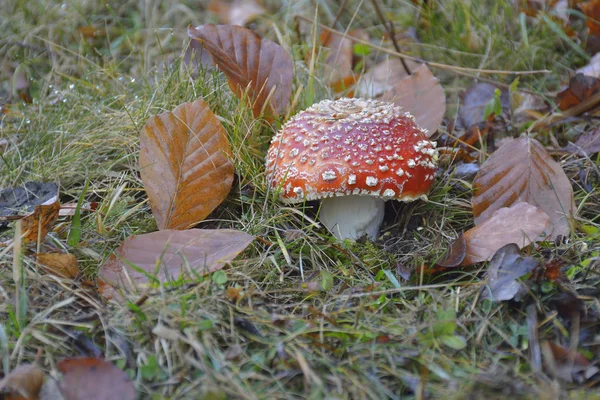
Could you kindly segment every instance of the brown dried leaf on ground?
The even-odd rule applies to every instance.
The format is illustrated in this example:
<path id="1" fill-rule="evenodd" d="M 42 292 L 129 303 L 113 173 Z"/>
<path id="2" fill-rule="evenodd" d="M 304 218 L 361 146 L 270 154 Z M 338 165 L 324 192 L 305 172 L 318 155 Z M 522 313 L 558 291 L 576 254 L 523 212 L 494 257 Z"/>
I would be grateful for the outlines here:
<path id="1" fill-rule="evenodd" d="M 44 380 L 44 375 L 37 365 L 33 364 L 24 364 L 15 369 L 3 378 L 0 382 L 0 394 L 6 393 L 5 398 L 9 400 L 25 399 L 26 400 L 37 400 Z"/>
<path id="2" fill-rule="evenodd" d="M 243 26 L 255 20 L 259 16 L 265 13 L 266 9 L 262 6 L 262 2 L 258 2 L 254 0 L 235 0 L 231 2 L 220 0 L 212 0 L 208 6 L 208 10 L 215 13 L 218 16 L 220 23 L 234 25 Z"/>
<path id="3" fill-rule="evenodd" d="M 349 31 L 346 35 L 326 31 L 321 34 L 321 43 L 326 54 L 324 66 L 326 79 L 335 91 L 342 91 L 353 85 L 357 80 L 359 75 L 354 72 L 354 47 L 355 43 L 354 38 L 365 40 L 369 39 L 368 35 L 364 30 L 358 29 Z"/>
<path id="4" fill-rule="evenodd" d="M 394 58 L 389 58 L 369 69 L 366 73 L 361 76 L 355 90 L 357 97 L 378 98 L 398 84 L 409 75 L 406 71 L 401 60 Z M 411 72 L 417 70 L 421 64 L 411 60 L 405 60 Z"/>
<path id="5" fill-rule="evenodd" d="M 585 155 L 590 156 L 593 154 L 600 152 L 600 128 L 598 128 L 582 134 L 574 143 L 569 142 L 567 146 L 563 149 L 571 153 L 576 154 L 581 156 Z"/>
<path id="6" fill-rule="evenodd" d="M 385 101 L 391 101 L 413 115 L 417 124 L 428 131 L 426 135 L 429 137 L 435 133 L 440 126 L 446 110 L 446 99 L 444 90 L 437 79 L 424 63 L 419 68 L 413 71 L 412 75 L 408 76 L 403 79 L 382 95 L 381 99 Z"/>
<path id="7" fill-rule="evenodd" d="M 111 298 L 115 296 L 115 290 L 122 289 L 130 292 L 130 281 L 137 287 L 146 285 L 151 279 L 163 282 L 178 278 L 182 275 L 199 274 L 206 274 L 220 269 L 234 258 L 250 244 L 255 237 L 243 232 L 229 229 L 217 230 L 205 230 L 194 229 L 185 231 L 165 230 L 127 238 L 111 257 L 100 269 L 99 274 L 103 282 L 100 289 L 101 293 L 106 297 Z"/>
<path id="8" fill-rule="evenodd" d="M 588 30 L 586 46 L 586 50 L 592 54 L 597 53 L 600 49 L 600 0 L 588 0 L 590 1 L 579 2 L 576 6 L 586 17 L 586 19 Z"/>
<path id="9" fill-rule="evenodd" d="M 496 89 L 500 89 L 501 93 L 500 98 L 500 102 L 504 112 L 510 111 L 510 101 L 509 94 L 507 90 L 488 83 L 476 83 L 472 85 L 461 95 L 462 103 L 458 113 L 458 117 L 460 122 L 465 129 L 469 128 L 473 125 L 483 121 L 484 111 L 487 105 L 494 97 Z"/>
<path id="10" fill-rule="evenodd" d="M 500 248 L 510 243 L 516 243 L 520 249 L 539 239 L 548 226 L 549 218 L 545 213 L 534 206 L 524 202 L 519 202 L 509 207 L 501 208 L 494 212 L 491 217 L 475 227 L 467 231 L 464 235 L 466 242 L 466 255 L 461 265 L 469 265 L 490 259 Z"/>
<path id="11" fill-rule="evenodd" d="M 538 265 L 538 261 L 531 257 L 521 257 L 519 248 L 516 244 L 512 243 L 504 246 L 497 251 L 492 258 L 488 266 L 488 287 L 483 294 L 483 298 L 488 298 L 494 301 L 519 300 L 520 294 L 524 291 L 521 282 L 517 279 L 529 273 Z"/>
<path id="12" fill-rule="evenodd" d="M 210 54 L 214 62 L 227 78 L 231 89 L 239 98 L 243 98 L 247 90 L 252 104 L 253 114 L 257 117 L 261 115 L 264 109 L 269 113 L 280 115 L 284 114 L 287 108 L 292 90 L 293 72 L 293 64 L 289 55 L 281 46 L 267 39 L 263 39 L 251 30 L 239 26 L 206 24 L 196 27 L 188 26 L 188 35 L 193 39 L 201 43 Z"/>
<path id="13" fill-rule="evenodd" d="M 83 399 L 110 400 L 118 399 L 123 400 L 135 400 L 137 396 L 133 382 L 130 381 L 126 373 L 112 364 L 104 360 L 96 358 L 87 358 L 82 357 L 62 360 L 56 363 L 57 368 L 62 374 L 62 379 L 59 384 L 60 390 L 65 400 L 79 400 Z"/>
<path id="14" fill-rule="evenodd" d="M 447 268 L 452 268 L 461 265 L 466 255 L 466 240 L 464 234 L 460 234 L 458 238 L 453 241 L 450 245 L 449 248 L 442 258 L 436 262 L 436 266 Z"/>
<path id="15" fill-rule="evenodd" d="M 553 342 L 546 341 L 542 343 L 542 353 L 544 357 L 544 366 L 549 374 L 566 382 L 572 382 L 583 383 L 589 380 L 600 372 L 599 368 L 591 363 L 584 355 L 577 351 Z"/>
<path id="16" fill-rule="evenodd" d="M 232 185 L 234 174 L 230 147 L 225 131 L 220 122 L 201 98 L 191 103 L 181 104 L 173 110 L 150 118 L 141 130 L 139 166 L 142 180 L 149 198 L 151 208 L 159 229 L 187 229 L 201 221 L 209 214 L 227 197 Z"/>
<path id="17" fill-rule="evenodd" d="M 556 95 L 556 102 L 561 110 L 564 111 L 577 105 L 591 98 L 600 92 L 600 79 L 578 73 L 573 77 L 571 78 L 567 87 Z"/>
<path id="18" fill-rule="evenodd" d="M 570 232 L 570 219 L 575 209 L 573 190 L 569 180 L 559 164 L 555 162 L 541 144 L 535 139 L 523 137 L 522 138 L 509 140 L 499 149 L 483 164 L 474 181 L 475 193 L 472 200 L 473 212 L 476 225 L 480 225 L 492 216 L 494 212 L 504 207 L 510 207 L 513 203 L 526 202 L 537 207 L 548 215 L 550 221 L 547 229 L 548 239 L 554 239 L 559 235 L 568 236 Z"/>
<path id="19" fill-rule="evenodd" d="M 79 269 L 76 257 L 72 254 L 52 253 L 38 253 L 36 256 L 36 260 L 46 272 L 65 278 L 74 279 L 79 273 Z"/>
<path id="20" fill-rule="evenodd" d="M 53 227 L 58 217 L 60 209 L 60 204 L 58 200 L 52 203 L 36 206 L 33 214 L 25 217 L 22 221 L 23 241 L 26 243 L 36 243 L 38 240 L 42 242 Z"/>
<path id="21" fill-rule="evenodd" d="M 0 221 L 11 221 L 22 219 L 23 242 L 28 243 L 36 243 L 39 239 L 41 243 L 55 224 L 60 208 L 60 204 L 58 200 L 58 186 L 54 183 L 45 183 L 29 182 L 21 187 L 9 188 L 0 192 Z"/>

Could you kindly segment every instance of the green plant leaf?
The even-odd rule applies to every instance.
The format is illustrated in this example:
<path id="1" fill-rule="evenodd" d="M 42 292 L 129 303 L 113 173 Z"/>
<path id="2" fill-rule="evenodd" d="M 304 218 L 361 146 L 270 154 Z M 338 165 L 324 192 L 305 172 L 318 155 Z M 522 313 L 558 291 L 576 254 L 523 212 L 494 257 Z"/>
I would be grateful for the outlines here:
<path id="1" fill-rule="evenodd" d="M 69 246 L 76 246 L 80 242 L 81 234 L 81 208 L 86 194 L 89 186 L 89 180 L 87 178 L 83 189 L 78 200 L 74 215 L 72 220 L 71 225 L 68 236 L 67 242 Z"/>
<path id="2" fill-rule="evenodd" d="M 457 335 L 454 335 L 450 336 L 443 336 L 438 339 L 446 346 L 456 350 L 460 350 L 466 347 L 467 344 L 465 338 L 461 336 Z"/>
<path id="3" fill-rule="evenodd" d="M 220 270 L 215 272 L 214 272 L 211 277 L 212 281 L 218 285 L 224 285 L 228 280 L 227 273 L 224 271 Z"/>

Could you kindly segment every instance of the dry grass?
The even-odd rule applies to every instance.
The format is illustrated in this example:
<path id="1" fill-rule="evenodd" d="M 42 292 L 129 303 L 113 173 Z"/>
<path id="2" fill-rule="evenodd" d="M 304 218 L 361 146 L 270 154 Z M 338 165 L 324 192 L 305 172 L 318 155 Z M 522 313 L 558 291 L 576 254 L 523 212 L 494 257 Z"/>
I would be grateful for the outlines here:
<path id="1" fill-rule="evenodd" d="M 73 283 L 39 273 L 30 255 L 25 257 L 27 307 L 22 316 L 15 315 L 12 254 L 0 251 L 0 353 L 4 369 L 32 360 L 42 348 L 42 367 L 51 372 L 57 358 L 100 351 L 130 374 L 143 398 L 456 398 L 585 398 L 593 392 L 533 370 L 528 355 L 529 338 L 524 303 L 494 303 L 480 299 L 484 266 L 432 276 L 414 273 L 409 281 L 402 281 L 401 272 L 432 264 L 447 248 L 452 239 L 472 225 L 470 182 L 454 177 L 452 167 L 441 172 L 428 203 L 388 205 L 384 234 L 376 243 L 338 244 L 323 228 L 311 223 L 319 205 L 296 208 L 281 206 L 265 188 L 263 163 L 268 144 L 279 124 L 253 119 L 249 110 L 238 102 L 219 73 L 189 71 L 180 65 L 189 24 L 217 21 L 194 2 L 127 1 L 110 6 L 94 1 L 4 0 L 0 6 L 0 81 L 7 97 L 12 93 L 8 81 L 18 64 L 30 80 L 33 104 L 12 103 L 0 123 L 0 137 L 8 141 L 1 158 L 0 175 L 3 188 L 31 180 L 59 181 L 63 200 L 77 199 L 87 178 L 91 183 L 86 200 L 100 203 L 97 211 L 84 215 L 82 241 L 75 249 L 65 244 L 70 220 L 62 219 L 43 247 L 66 249 L 76 255 L 87 276 L 94 276 L 100 264 L 125 237 L 155 229 L 136 166 L 139 129 L 150 116 L 202 95 L 223 122 L 233 144 L 237 177 L 231 195 L 200 227 L 233 227 L 260 237 L 227 271 L 227 283 L 216 283 L 211 277 L 168 284 L 123 305 L 107 304 L 80 281 Z M 512 69 L 552 69 L 552 74 L 521 78 L 521 86 L 545 93 L 556 90 L 568 70 L 586 61 L 580 51 L 564 44 L 543 20 L 528 26 L 524 40 L 517 15 L 508 1 L 468 2 L 452 0 L 419 14 L 413 2 L 379 1 L 386 14 L 393 17 L 398 31 L 414 27 L 422 41 L 405 46 L 407 52 L 434 61 L 477 68 Z M 563 163 L 576 191 L 579 227 L 569 242 L 527 250 L 542 260 L 561 258 L 573 273 L 569 288 L 582 294 L 589 315 L 598 315 L 599 192 L 596 178 L 591 178 L 592 192 L 584 191 L 579 171 L 593 171 L 598 159 L 569 158 Z M 309 84 L 308 68 L 302 61 L 312 46 L 309 26 L 302 25 L 297 37 L 293 16 L 299 14 L 313 19 L 317 3 L 320 22 L 330 26 L 338 10 L 337 1 L 267 1 L 271 14 L 252 22 L 256 31 L 281 43 L 296 59 L 295 92 Z M 533 286 L 529 302 L 538 305 L 541 338 L 565 342 L 569 331 L 568 321 L 557 314 L 550 300 L 565 289 L 548 282 Z M 350 0 L 336 28 L 360 27 L 376 38 L 383 30 L 369 2 Z M 473 79 L 446 71 L 437 71 L 452 105 Z M 315 74 L 315 101 L 331 95 L 319 74 Z M 598 352 L 596 321 L 587 328 L 595 339 L 586 340 L 584 351 Z M 83 38 L 77 28 L 94 25 L 100 33 L 96 38 Z M 483 37 L 482 47 L 469 47 L 465 34 Z M 304 91 L 296 108 L 302 109 L 310 96 Z M 511 77 L 487 76 L 509 84 Z M 566 132 L 552 131 L 561 140 Z M 458 350 L 456 340 L 468 343 Z"/>

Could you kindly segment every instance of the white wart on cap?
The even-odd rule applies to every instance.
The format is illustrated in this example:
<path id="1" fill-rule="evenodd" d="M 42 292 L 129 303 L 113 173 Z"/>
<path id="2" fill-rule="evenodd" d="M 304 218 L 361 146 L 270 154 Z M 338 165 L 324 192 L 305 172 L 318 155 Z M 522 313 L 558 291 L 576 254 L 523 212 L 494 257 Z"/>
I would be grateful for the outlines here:
<path id="1" fill-rule="evenodd" d="M 372 214 L 362 206 L 354 207 L 354 216 L 345 214 L 343 210 L 323 204 L 320 218 L 338 238 L 357 238 L 366 233 L 374 239 L 383 216 L 383 201 L 391 199 L 410 201 L 420 198 L 426 199 L 425 195 L 432 185 L 436 168 L 437 154 L 434 143 L 428 140 L 423 130 L 417 126 L 412 115 L 402 112 L 401 108 L 390 103 L 373 100 L 343 98 L 335 101 L 329 100 L 322 101 L 299 113 L 287 122 L 273 139 L 267 157 L 268 182 L 274 190 L 280 188 L 280 199 L 287 203 L 292 203 L 343 196 L 365 196 L 373 199 L 357 199 L 363 203 L 370 203 L 377 199 L 382 212 L 376 212 L 375 219 L 381 220 L 373 231 L 371 218 L 366 227 L 342 228 L 346 221 L 330 221 L 324 213 L 330 207 L 342 213 L 342 219 L 363 219 L 360 214 Z M 364 225 L 360 220 L 357 225 Z"/>

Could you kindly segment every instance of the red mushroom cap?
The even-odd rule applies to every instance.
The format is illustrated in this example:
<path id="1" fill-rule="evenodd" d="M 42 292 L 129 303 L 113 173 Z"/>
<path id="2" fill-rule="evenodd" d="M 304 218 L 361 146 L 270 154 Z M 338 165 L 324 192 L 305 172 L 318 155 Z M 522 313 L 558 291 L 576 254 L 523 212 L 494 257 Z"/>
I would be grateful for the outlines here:
<path id="1" fill-rule="evenodd" d="M 423 198 L 432 185 L 436 168 L 437 154 L 434 143 L 428 140 L 423 129 L 417 126 L 412 115 L 401 111 L 401 107 L 385 102 L 351 98 L 343 98 L 335 101 L 325 100 L 297 114 L 287 122 L 273 139 L 267 157 L 268 181 L 272 188 L 281 188 L 280 196 L 283 201 L 291 203 L 343 195 L 365 195 L 407 201 Z"/>

